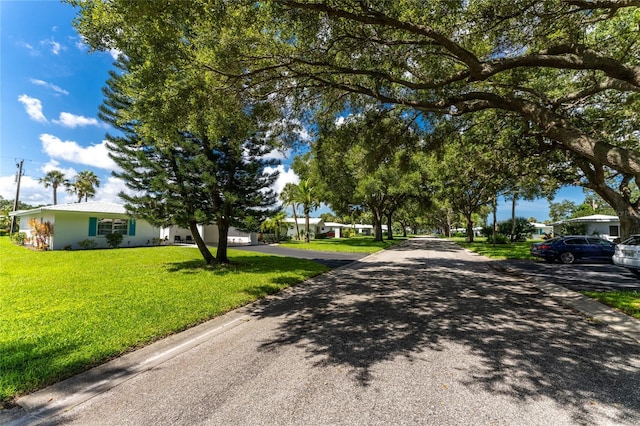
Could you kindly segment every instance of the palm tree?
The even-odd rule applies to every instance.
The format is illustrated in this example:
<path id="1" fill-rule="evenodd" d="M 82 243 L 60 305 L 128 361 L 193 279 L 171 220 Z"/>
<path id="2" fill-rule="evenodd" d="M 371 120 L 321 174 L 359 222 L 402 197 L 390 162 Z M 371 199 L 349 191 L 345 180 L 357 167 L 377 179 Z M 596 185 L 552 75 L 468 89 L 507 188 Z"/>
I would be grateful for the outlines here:
<path id="1" fill-rule="evenodd" d="M 95 188 L 99 187 L 100 181 L 96 174 L 91 171 L 86 170 L 81 172 L 76 176 L 75 181 L 67 186 L 67 191 L 78 196 L 78 203 L 80 203 L 84 197 L 86 203 L 87 200 L 95 195 Z"/>
<path id="2" fill-rule="evenodd" d="M 43 184 L 45 188 L 53 187 L 53 204 L 56 205 L 57 203 L 57 188 L 61 185 L 67 186 L 70 182 L 65 178 L 64 173 L 58 170 L 51 170 L 45 174 L 45 176 L 39 179 L 39 183 Z"/>
<path id="3" fill-rule="evenodd" d="M 291 206 L 296 229 L 296 239 L 300 239 L 300 232 L 297 220 L 297 211 L 298 203 L 297 196 L 298 192 L 297 185 L 293 183 L 286 183 L 280 195 L 280 200 L 286 205 Z"/>
<path id="4" fill-rule="evenodd" d="M 310 215 L 310 211 L 318 208 L 320 203 L 316 196 L 314 187 L 310 183 L 309 179 L 302 181 L 297 185 L 297 191 L 296 198 L 299 203 L 302 204 L 305 217 L 305 242 L 309 244 L 309 239 L 310 227 L 309 223 Z"/>

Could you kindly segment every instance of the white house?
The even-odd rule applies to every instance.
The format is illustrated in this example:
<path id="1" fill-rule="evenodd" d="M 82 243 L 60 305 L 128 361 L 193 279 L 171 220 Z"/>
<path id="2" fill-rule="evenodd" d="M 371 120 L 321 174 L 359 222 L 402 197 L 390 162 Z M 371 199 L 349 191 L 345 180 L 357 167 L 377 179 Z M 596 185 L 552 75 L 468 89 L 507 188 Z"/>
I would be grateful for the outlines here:
<path id="1" fill-rule="evenodd" d="M 548 225 L 543 223 L 532 222 L 531 224 L 535 229 L 535 230 L 532 234 L 532 238 L 537 239 L 535 238 L 540 239 L 544 237 L 545 235 L 549 235 L 553 234 L 554 230 L 552 225 Z"/>
<path id="2" fill-rule="evenodd" d="M 309 218 L 309 226 L 310 238 L 314 238 L 315 234 L 322 233 L 322 230 L 325 224 L 322 218 Z M 287 226 L 287 236 L 292 237 L 296 237 L 296 220 L 293 218 L 285 218 L 284 222 Z M 298 217 L 297 220 L 298 228 L 303 235 L 305 231 L 305 217 Z"/>
<path id="3" fill-rule="evenodd" d="M 151 245 L 159 236 L 159 228 L 152 225 L 145 221 L 133 218 L 126 213 L 124 206 L 118 204 L 103 202 L 87 202 L 45 206 L 30 210 L 17 211 L 9 214 L 19 220 L 19 228 L 21 232 L 25 232 L 31 244 L 35 244 L 29 224 L 30 219 L 34 218 L 41 222 L 50 222 L 53 226 L 53 235 L 49 242 L 49 250 L 59 250 L 67 248 L 76 249 L 81 248 L 78 243 L 87 240 L 95 241 L 97 248 L 108 247 L 105 235 L 113 233 L 123 234 L 123 239 L 121 247 L 129 247 Z"/>
<path id="4" fill-rule="evenodd" d="M 324 233 L 333 232 L 335 238 L 341 238 L 342 233 L 342 229 L 346 228 L 350 228 L 352 225 L 333 222 L 326 222 L 321 229 L 320 233 Z"/>
<path id="5" fill-rule="evenodd" d="M 175 225 L 160 229 L 160 238 L 165 241 L 176 243 L 193 243 L 192 232 L 188 229 Z M 230 227 L 228 234 L 227 241 L 228 245 L 258 245 L 258 240 L 257 233 L 249 233 L 243 232 L 234 227 Z M 197 226 L 200 236 L 207 245 L 217 245 L 219 241 L 219 231 L 217 225 L 205 225 L 199 224 Z"/>
<path id="6" fill-rule="evenodd" d="M 614 240 L 620 236 L 620 221 L 618 216 L 602 215 L 592 215 L 576 218 L 563 220 L 552 223 L 554 235 L 562 235 L 562 225 L 569 223 L 583 223 L 587 224 L 587 235 L 597 235 L 610 240 Z"/>

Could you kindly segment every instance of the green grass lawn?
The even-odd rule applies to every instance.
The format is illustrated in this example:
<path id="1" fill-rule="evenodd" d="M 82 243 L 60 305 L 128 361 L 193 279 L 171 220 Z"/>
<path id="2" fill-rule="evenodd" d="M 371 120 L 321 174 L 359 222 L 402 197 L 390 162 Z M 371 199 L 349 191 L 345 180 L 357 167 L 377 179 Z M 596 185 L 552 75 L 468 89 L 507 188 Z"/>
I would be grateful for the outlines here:
<path id="1" fill-rule="evenodd" d="M 406 240 L 406 238 L 396 236 L 394 240 L 373 241 L 373 237 L 353 237 L 351 238 L 340 238 L 318 239 L 312 239 L 308 244 L 303 241 L 293 240 L 278 243 L 283 247 L 299 249 L 332 252 L 370 253 L 376 252 L 380 250 L 388 248 Z"/>
<path id="2" fill-rule="evenodd" d="M 606 305 L 610 306 L 638 319 L 640 319 L 640 292 L 634 291 L 605 291 L 601 292 L 591 291 L 584 291 L 583 294 L 589 297 L 597 300 Z"/>
<path id="3" fill-rule="evenodd" d="M 107 250 L 36 252 L 11 244 L 7 237 L 0 238 L 0 405 L 9 403 L 13 398 L 71 376 L 123 353 L 216 316 L 328 270 L 315 262 L 230 250 L 231 266 L 223 268 L 206 266 L 195 248 L 174 246 Z"/>
<path id="4" fill-rule="evenodd" d="M 535 260 L 536 258 L 530 254 L 530 247 L 532 242 L 539 242 L 539 240 L 532 240 L 524 242 L 518 242 L 506 244 L 488 244 L 485 237 L 479 237 L 474 239 L 474 243 L 467 243 L 464 238 L 449 238 L 455 243 L 472 251 L 493 259 L 514 259 Z"/>

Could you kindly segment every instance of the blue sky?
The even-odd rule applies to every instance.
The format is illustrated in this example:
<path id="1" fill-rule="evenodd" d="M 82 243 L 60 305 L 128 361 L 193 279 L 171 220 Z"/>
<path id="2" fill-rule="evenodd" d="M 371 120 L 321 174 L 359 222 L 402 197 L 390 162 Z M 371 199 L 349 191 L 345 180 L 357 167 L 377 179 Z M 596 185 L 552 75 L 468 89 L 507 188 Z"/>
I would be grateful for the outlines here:
<path id="1" fill-rule="evenodd" d="M 110 175 L 115 165 L 108 157 L 104 139 L 109 128 L 97 118 L 97 110 L 103 99 L 101 90 L 112 68 L 115 52 L 90 52 L 72 26 L 75 10 L 69 5 L 56 1 L 0 0 L 0 195 L 6 199 L 15 199 L 17 162 L 24 159 L 24 167 L 19 200 L 33 205 L 52 204 L 52 192 L 37 182 L 48 170 L 59 169 L 71 180 L 79 171 L 92 170 L 100 179 L 101 183 L 94 200 L 119 202 L 118 192 L 125 189 L 123 183 Z M 531 202 L 522 201 L 517 204 L 516 215 L 526 217 L 534 217 L 541 221 L 548 218 L 548 202 L 544 199 Z M 557 193 L 556 200 L 568 199 L 579 204 L 584 198 L 581 188 L 566 188 Z M 280 189 L 287 181 L 295 181 L 296 177 L 286 166 L 281 166 L 281 175 L 276 189 Z M 510 202 L 501 202 L 498 214 L 499 221 L 510 217 Z M 74 202 L 76 198 L 62 190 L 58 190 L 58 203 Z"/>

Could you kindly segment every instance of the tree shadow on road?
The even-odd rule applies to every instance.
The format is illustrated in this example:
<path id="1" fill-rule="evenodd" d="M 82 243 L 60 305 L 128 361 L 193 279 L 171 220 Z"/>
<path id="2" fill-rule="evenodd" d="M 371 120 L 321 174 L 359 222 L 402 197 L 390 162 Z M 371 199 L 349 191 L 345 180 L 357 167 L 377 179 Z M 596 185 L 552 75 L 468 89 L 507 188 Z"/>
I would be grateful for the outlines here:
<path id="1" fill-rule="evenodd" d="M 584 424 L 592 422 L 589 412 L 581 408 L 593 404 L 615 408 L 618 418 L 611 418 L 612 423 L 618 423 L 619 418 L 640 420 L 640 345 L 554 302 L 529 283 L 495 274 L 481 258 L 460 260 L 443 256 L 405 259 L 398 263 L 360 262 L 348 269 L 334 271 L 299 287 L 278 300 L 263 305 L 257 314 L 266 317 L 282 317 L 283 321 L 276 338 L 263 343 L 262 350 L 269 350 L 285 345 L 296 345 L 304 348 L 310 359 L 321 365 L 349 366 L 357 370 L 357 380 L 363 387 L 370 384 L 374 365 L 403 356 L 412 359 L 428 359 L 428 352 L 447 350 L 447 344 L 453 342 L 468 348 L 473 356 L 481 358 L 481 366 L 465 378 L 466 386 L 480 386 L 491 392 L 526 401 L 547 397 L 571 409 L 575 422 Z"/>

